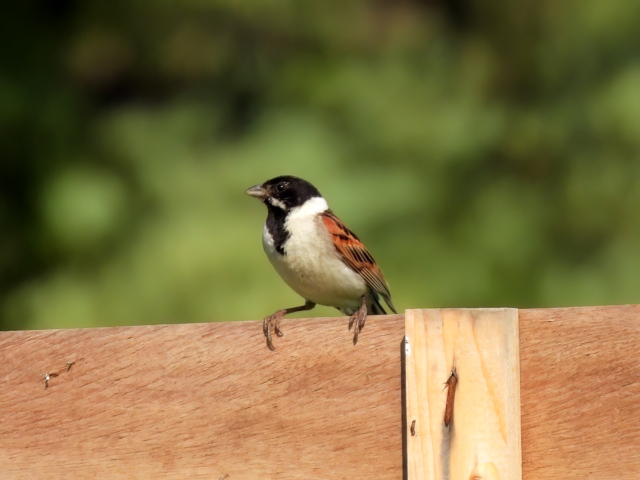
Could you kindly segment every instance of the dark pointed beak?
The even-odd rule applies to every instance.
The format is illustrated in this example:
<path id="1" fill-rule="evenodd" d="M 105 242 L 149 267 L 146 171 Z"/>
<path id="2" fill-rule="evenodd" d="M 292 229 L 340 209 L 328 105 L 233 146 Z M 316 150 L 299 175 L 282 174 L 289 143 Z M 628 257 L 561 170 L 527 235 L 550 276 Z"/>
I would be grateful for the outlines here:
<path id="1" fill-rule="evenodd" d="M 267 192 L 265 188 L 261 185 L 256 185 L 246 190 L 245 193 L 251 196 L 259 199 L 263 199 L 267 196 Z"/>

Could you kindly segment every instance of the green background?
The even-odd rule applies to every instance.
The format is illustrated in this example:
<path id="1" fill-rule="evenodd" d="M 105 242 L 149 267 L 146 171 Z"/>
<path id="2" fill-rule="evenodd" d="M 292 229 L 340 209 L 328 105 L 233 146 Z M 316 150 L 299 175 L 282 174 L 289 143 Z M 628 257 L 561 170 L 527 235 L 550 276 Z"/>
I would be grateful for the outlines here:
<path id="1" fill-rule="evenodd" d="M 316 184 L 334 210 L 364 241 L 386 274 L 397 308 L 510 306 L 523 308 L 639 302 L 640 282 L 640 1 L 585 0 L 277 1 L 112 1 L 29 0 L 4 5 L 0 42 L 0 329 L 15 329 L 259 319 L 277 309 L 302 303 L 271 268 L 260 246 L 266 208 L 243 193 L 246 188 L 280 174 L 298 175 Z M 311 313 L 333 315 L 339 312 L 324 306 Z"/>

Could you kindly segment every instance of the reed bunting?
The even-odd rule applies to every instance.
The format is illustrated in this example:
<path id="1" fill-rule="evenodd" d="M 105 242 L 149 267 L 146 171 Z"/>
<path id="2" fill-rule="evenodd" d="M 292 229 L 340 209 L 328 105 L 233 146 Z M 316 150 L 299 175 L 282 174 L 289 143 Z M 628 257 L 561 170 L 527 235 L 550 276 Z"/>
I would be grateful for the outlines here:
<path id="1" fill-rule="evenodd" d="M 353 344 L 357 343 L 359 333 L 363 329 L 368 314 L 377 315 L 386 314 L 380 300 L 381 296 L 392 311 L 396 313 L 386 279 L 371 255 L 355 234 L 329 209 L 326 201 L 314 186 L 301 178 L 290 176 L 280 176 L 246 190 L 247 194 L 261 200 L 267 207 L 268 213 L 262 236 L 263 247 L 270 261 L 278 273 L 289 286 L 306 300 L 305 305 L 279 310 L 264 319 L 263 330 L 269 349 L 274 350 L 272 332 L 281 337 L 280 321 L 286 314 L 312 309 L 317 304 L 332 306 L 350 316 L 349 329 L 354 326 Z"/>

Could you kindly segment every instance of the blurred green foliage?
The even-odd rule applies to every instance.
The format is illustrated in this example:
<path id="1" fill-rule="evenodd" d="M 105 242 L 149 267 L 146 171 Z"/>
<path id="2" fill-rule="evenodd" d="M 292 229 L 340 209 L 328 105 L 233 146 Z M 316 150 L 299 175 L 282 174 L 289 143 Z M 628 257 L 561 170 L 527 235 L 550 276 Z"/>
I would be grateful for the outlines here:
<path id="1" fill-rule="evenodd" d="M 397 307 L 497 306 L 540 307 L 639 302 L 640 278 L 640 1 L 470 0 L 378 1 L 274 1 L 184 0 L 180 2 L 29 0 L 5 5 L 0 44 L 0 328 L 48 328 L 189 321 L 256 319 L 299 301 L 271 268 L 260 247 L 265 208 L 242 192 L 250 186 L 282 173 L 307 178 L 322 191 L 336 213 L 364 240 L 386 273 Z M 313 313 L 333 315 L 336 311 L 324 307 Z"/>

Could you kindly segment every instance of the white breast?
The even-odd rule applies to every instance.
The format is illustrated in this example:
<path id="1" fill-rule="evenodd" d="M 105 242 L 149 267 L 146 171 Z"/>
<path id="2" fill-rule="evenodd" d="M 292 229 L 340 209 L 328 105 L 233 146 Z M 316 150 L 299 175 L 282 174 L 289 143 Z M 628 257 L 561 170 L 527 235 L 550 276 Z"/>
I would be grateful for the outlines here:
<path id="1" fill-rule="evenodd" d="M 291 235 L 284 245 L 285 255 L 279 254 L 275 249 L 273 240 L 265 225 L 263 232 L 263 247 L 269 259 L 277 271 L 287 284 L 302 297 L 315 303 L 342 308 L 357 309 L 360 304 L 360 299 L 367 291 L 367 286 L 362 277 L 349 268 L 340 258 L 331 238 L 318 214 L 329 209 L 324 198 L 316 197 L 289 212 L 285 225 Z"/>

